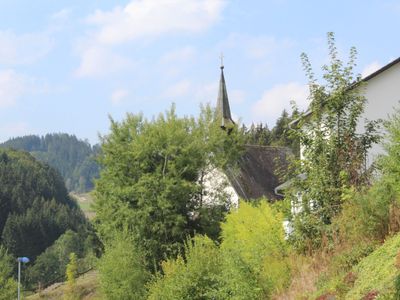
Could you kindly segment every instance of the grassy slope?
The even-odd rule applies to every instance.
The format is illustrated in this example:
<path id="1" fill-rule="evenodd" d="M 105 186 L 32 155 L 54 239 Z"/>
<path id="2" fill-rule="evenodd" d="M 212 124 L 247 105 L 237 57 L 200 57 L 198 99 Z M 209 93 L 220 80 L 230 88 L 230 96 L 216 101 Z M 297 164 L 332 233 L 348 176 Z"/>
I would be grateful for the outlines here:
<path id="1" fill-rule="evenodd" d="M 93 199 L 92 195 L 90 193 L 80 194 L 71 193 L 70 195 L 75 199 L 76 199 L 80 207 L 88 219 L 91 220 L 95 215 L 95 213 L 92 207 Z"/>
<path id="2" fill-rule="evenodd" d="M 83 275 L 77 279 L 76 286 L 79 295 L 79 299 L 90 300 L 98 300 L 102 299 L 98 292 L 98 288 L 97 271 L 92 271 Z M 41 299 L 48 300 L 58 300 L 63 299 L 64 294 L 66 287 L 65 283 L 58 283 L 60 284 L 55 284 L 49 287 L 40 293 L 25 297 L 28 300 L 37 300 Z"/>
<path id="3" fill-rule="evenodd" d="M 361 262 L 353 268 L 353 272 L 356 274 L 357 278 L 352 289 L 346 294 L 346 299 L 360 299 L 368 293 L 372 291 L 377 291 L 381 294 L 392 294 L 394 289 L 394 282 L 396 275 L 400 273 L 396 268 L 395 264 L 396 262 L 396 257 L 400 250 L 400 234 L 397 235 L 389 239 L 381 246 L 368 256 L 361 260 Z"/>

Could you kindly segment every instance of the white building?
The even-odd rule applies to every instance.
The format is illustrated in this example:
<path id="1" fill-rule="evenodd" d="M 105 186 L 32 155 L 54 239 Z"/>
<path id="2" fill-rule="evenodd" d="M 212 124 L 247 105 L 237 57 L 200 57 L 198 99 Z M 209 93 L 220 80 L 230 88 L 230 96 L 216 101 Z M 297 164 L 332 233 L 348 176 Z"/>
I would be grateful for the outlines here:
<path id="1" fill-rule="evenodd" d="M 395 112 L 396 108 L 400 108 L 400 57 L 393 61 L 371 74 L 362 79 L 363 84 L 360 86 L 361 92 L 365 97 L 367 101 L 365 105 L 364 112 L 360 118 L 357 130 L 361 134 L 364 130 L 365 120 L 386 120 Z M 379 155 L 384 154 L 384 149 L 381 142 L 378 144 L 374 144 L 369 151 L 366 158 L 366 166 L 369 167 Z M 286 182 L 274 188 L 276 193 L 281 194 L 290 184 L 290 182 Z M 312 111 L 309 111 L 303 115 L 302 118 L 306 118 L 312 114 Z M 291 126 L 293 126 L 299 122 L 300 119 L 292 122 Z M 301 148 L 301 153 L 303 152 Z"/>

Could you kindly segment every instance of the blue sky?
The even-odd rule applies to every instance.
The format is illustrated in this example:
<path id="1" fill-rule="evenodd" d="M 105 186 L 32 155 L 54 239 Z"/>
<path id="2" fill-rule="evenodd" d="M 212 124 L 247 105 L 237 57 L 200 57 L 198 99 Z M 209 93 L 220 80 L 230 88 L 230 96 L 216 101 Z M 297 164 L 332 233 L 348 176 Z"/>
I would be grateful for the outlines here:
<path id="1" fill-rule="evenodd" d="M 174 102 L 180 115 L 198 115 L 200 103 L 216 103 L 219 76 L 220 52 L 224 53 L 225 75 L 233 115 L 244 123 L 263 122 L 272 127 L 283 108 L 290 108 L 290 100 L 295 100 L 302 109 L 307 106 L 307 94 L 306 81 L 299 57 L 303 51 L 308 54 L 317 73 L 327 60 L 326 34 L 329 30 L 335 32 L 338 47 L 345 58 L 351 45 L 358 49 L 358 72 L 364 74 L 371 72 L 400 56 L 400 40 L 397 35 L 400 24 L 400 1 L 348 0 L 344 1 L 256 0 L 143 0 L 121 1 L 36 0 L 32 1 L 0 0 L 0 142 L 17 135 L 67 132 L 94 143 L 98 141 L 98 134 L 107 134 L 109 126 L 109 115 L 118 120 L 122 120 L 127 112 L 143 114 L 150 117 L 166 110 Z"/>

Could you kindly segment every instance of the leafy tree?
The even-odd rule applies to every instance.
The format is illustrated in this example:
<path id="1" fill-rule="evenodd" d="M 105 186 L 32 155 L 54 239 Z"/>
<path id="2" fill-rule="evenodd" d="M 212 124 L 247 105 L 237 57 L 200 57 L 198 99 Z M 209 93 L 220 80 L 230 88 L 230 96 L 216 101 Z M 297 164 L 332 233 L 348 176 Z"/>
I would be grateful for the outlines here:
<path id="1" fill-rule="evenodd" d="M 273 293 L 286 287 L 290 278 L 290 271 L 287 258 L 288 252 L 288 247 L 285 242 L 281 216 L 271 209 L 264 199 L 257 205 L 252 205 L 241 201 L 238 211 L 234 210 L 227 216 L 227 220 L 223 223 L 222 240 L 220 248 L 208 237 L 197 235 L 186 243 L 183 254 L 175 258 L 170 258 L 162 263 L 162 275 L 158 274 L 149 287 L 149 299 L 264 299 L 268 299 Z"/>
<path id="2" fill-rule="evenodd" d="M 222 233 L 221 254 L 225 259 L 223 271 L 222 270 L 224 283 L 221 294 L 224 295 L 224 299 L 258 299 L 270 297 L 272 293 L 284 289 L 290 281 L 290 270 L 288 262 L 288 258 L 289 250 L 284 238 L 284 232 L 282 223 L 283 219 L 281 215 L 275 211 L 268 205 L 266 200 L 262 199 L 258 204 L 251 205 L 250 203 L 240 202 L 239 209 L 230 213 L 222 225 Z"/>
<path id="3" fill-rule="evenodd" d="M 149 277 L 149 275 L 145 268 L 144 258 L 141 252 L 134 244 L 132 237 L 125 234 L 120 234 L 114 236 L 113 240 L 106 243 L 104 255 L 100 259 L 98 266 L 101 290 L 106 297 L 106 299 L 113 300 L 125 300 L 144 299 L 146 292 L 145 285 Z"/>
<path id="4" fill-rule="evenodd" d="M 76 254 L 72 252 L 69 256 L 69 262 L 66 268 L 67 288 L 64 297 L 65 300 L 73 300 L 78 299 L 78 296 L 76 288 L 76 279 L 78 275 L 78 271 L 77 260 Z"/>
<path id="5" fill-rule="evenodd" d="M 67 266 L 69 262 L 69 255 L 74 252 L 79 262 L 78 272 L 86 271 L 95 264 L 92 260 L 93 254 L 93 250 L 95 247 L 91 241 L 91 234 L 81 230 L 78 233 L 68 229 L 64 234 L 59 237 L 54 243 L 38 256 L 34 264 L 27 269 L 26 274 L 27 283 L 34 286 L 46 286 L 57 281 L 63 281 Z"/>
<path id="6" fill-rule="evenodd" d="M 297 162 L 294 169 L 295 174 L 306 174 L 306 180 L 295 180 L 293 195 L 301 192 L 301 202 L 297 205 L 303 205 L 303 212 L 297 215 L 296 228 L 300 229 L 295 236 L 301 240 L 305 239 L 312 242 L 315 236 L 307 236 L 306 232 L 301 231 L 301 228 L 307 228 L 306 220 L 312 219 L 315 225 L 319 224 L 320 228 L 312 228 L 322 233 L 324 224 L 330 224 L 334 216 L 342 209 L 342 193 L 349 187 L 359 188 L 370 180 L 365 169 L 364 159 L 369 148 L 378 141 L 377 128 L 377 122 L 373 121 L 367 122 L 365 133 L 357 134 L 357 126 L 363 112 L 366 100 L 362 93 L 362 84 L 359 76 L 353 75 L 356 56 L 356 48 L 351 48 L 349 62 L 345 65 L 339 58 L 333 33 L 328 33 L 328 41 L 330 60 L 330 64 L 322 67 L 325 84 L 318 84 L 306 54 L 302 54 L 302 61 L 309 80 L 310 100 L 311 100 L 310 109 L 313 113 L 299 121 L 299 129 L 295 132 L 304 147 L 303 152 L 304 160 Z M 292 201 L 298 202 L 298 197 L 294 196 Z"/>
<path id="7" fill-rule="evenodd" d="M 162 269 L 163 275 L 159 274 L 156 278 L 149 286 L 149 300 L 166 299 L 194 299 L 223 299 L 219 293 L 221 280 L 221 274 L 223 266 L 222 261 L 222 257 L 216 244 L 206 236 L 201 236 L 197 235 L 192 240 L 188 240 L 185 246 L 184 257 L 180 256 L 175 259 L 168 259 L 162 263 Z"/>
<path id="8" fill-rule="evenodd" d="M 247 144 L 266 146 L 274 146 L 287 147 L 291 149 L 296 156 L 299 156 L 299 138 L 295 135 L 291 134 L 289 127 L 289 123 L 297 119 L 299 115 L 298 111 L 295 107 L 290 116 L 284 108 L 281 115 L 277 120 L 275 126 L 270 130 L 267 124 L 264 125 L 261 123 L 254 125 L 253 123 L 248 129 L 244 124 L 242 129 L 245 134 L 245 140 Z"/>
<path id="9" fill-rule="evenodd" d="M 14 269 L 15 260 L 9 255 L 4 247 L 0 246 L 0 300 L 7 300 L 15 298 L 15 296 L 17 289 L 17 284 L 12 276 Z"/>
<path id="10" fill-rule="evenodd" d="M 208 194 L 213 196 L 212 203 L 205 201 L 206 188 L 204 184 L 204 176 L 211 170 L 211 166 L 225 168 L 233 165 L 241 150 L 241 134 L 236 129 L 229 135 L 220 129 L 210 108 L 205 108 L 197 120 L 188 117 L 178 118 L 173 108 L 165 114 L 150 121 L 146 120 L 140 115 L 128 114 L 126 119 L 120 123 L 111 120 L 111 134 L 102 138 L 102 149 L 100 159 L 103 168 L 95 190 L 96 225 L 102 237 L 106 239 L 114 234 L 115 229 L 119 230 L 128 229 L 139 247 L 143 249 L 149 268 L 153 267 L 166 257 L 178 255 L 187 236 L 195 233 L 206 233 L 210 229 L 206 224 L 218 224 L 228 207 L 229 199 L 222 193 Z"/>

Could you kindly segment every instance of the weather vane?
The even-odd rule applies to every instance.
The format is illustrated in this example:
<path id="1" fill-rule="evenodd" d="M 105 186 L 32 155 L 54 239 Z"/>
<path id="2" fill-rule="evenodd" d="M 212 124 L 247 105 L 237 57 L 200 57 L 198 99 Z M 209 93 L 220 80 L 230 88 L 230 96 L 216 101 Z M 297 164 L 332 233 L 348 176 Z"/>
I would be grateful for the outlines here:
<path id="1" fill-rule="evenodd" d="M 220 66 L 222 70 L 224 68 L 223 61 L 224 56 L 222 52 L 221 51 L 220 58 L 221 62 L 221 66 Z"/>

